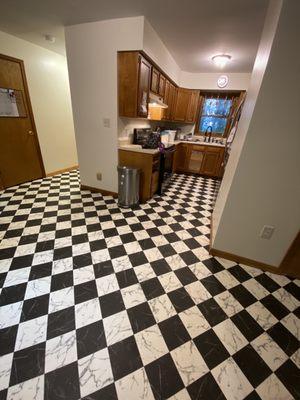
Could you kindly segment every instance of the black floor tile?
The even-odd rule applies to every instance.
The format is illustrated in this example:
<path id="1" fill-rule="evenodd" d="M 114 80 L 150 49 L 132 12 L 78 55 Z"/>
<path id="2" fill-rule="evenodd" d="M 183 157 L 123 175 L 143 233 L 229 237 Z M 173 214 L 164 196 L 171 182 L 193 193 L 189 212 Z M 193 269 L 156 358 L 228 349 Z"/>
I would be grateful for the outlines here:
<path id="1" fill-rule="evenodd" d="M 44 399 L 47 400 L 62 400 L 60 399 L 76 400 L 80 399 L 80 395 L 79 380 L 78 372 L 77 363 L 73 363 L 68 365 L 50 372 L 45 375 L 45 388 Z"/>
<path id="2" fill-rule="evenodd" d="M 114 344 L 108 347 L 111 363 L 113 375 L 115 380 L 121 379 L 121 378 L 142 367 L 142 363 L 137 346 L 135 341 L 134 336 L 130 336 L 130 337 Z"/>
<path id="3" fill-rule="evenodd" d="M 105 334 L 102 321 L 97 321 L 97 322 L 84 326 L 76 330 L 78 358 L 82 358 L 86 356 L 104 348 L 107 346 Z"/>
<path id="4" fill-rule="evenodd" d="M 184 286 L 196 281 L 197 281 L 197 279 L 195 275 L 193 273 L 188 267 L 183 267 L 185 268 L 181 268 L 174 271 L 177 277 Z"/>
<path id="5" fill-rule="evenodd" d="M 77 285 L 75 285 L 74 288 L 75 304 L 78 304 L 85 301 L 98 297 L 98 293 L 95 281 L 90 281 Z"/>
<path id="6" fill-rule="evenodd" d="M 125 309 L 125 307 L 123 299 L 121 293 L 118 291 L 116 291 L 103 296 L 99 297 L 102 316 L 102 318 L 104 318 L 119 312 Z"/>
<path id="7" fill-rule="evenodd" d="M 2 290 L 0 298 L 0 306 L 2 306 L 14 303 L 23 300 L 25 295 L 27 284 L 28 283 L 23 283 L 18 285 L 6 287 L 5 286 Z"/>
<path id="8" fill-rule="evenodd" d="M 289 314 L 289 310 L 280 302 L 272 295 L 271 294 L 260 300 L 263 305 L 279 320 L 285 317 L 285 316 Z"/>
<path id="9" fill-rule="evenodd" d="M 0 329 L 0 356 L 13 352 L 15 347 L 15 342 L 17 334 L 18 329 L 18 325 L 14 325 L 14 326 L 7 327 L 2 329 Z"/>
<path id="10" fill-rule="evenodd" d="M 59 336 L 75 329 L 75 314 L 74 307 L 70 307 L 59 311 L 49 314 L 48 318 L 47 333 L 47 339 L 50 339 L 54 337 Z"/>
<path id="11" fill-rule="evenodd" d="M 155 399 L 158 400 L 166 399 L 170 397 L 176 393 L 184 387 L 182 380 L 170 355 L 171 354 L 167 354 L 155 361 L 149 364 L 145 367 L 146 371 Z"/>
<path id="12" fill-rule="evenodd" d="M 203 263 L 210 271 L 212 273 L 216 273 L 221 271 L 225 268 L 214 258 L 209 258 L 211 259 L 204 260 Z"/>
<path id="13" fill-rule="evenodd" d="M 194 342 L 202 356 L 204 360 L 210 369 L 212 369 L 221 363 L 230 356 L 228 352 L 212 329 L 207 331 L 194 338 Z"/>
<path id="14" fill-rule="evenodd" d="M 201 282 L 212 296 L 214 296 L 221 293 L 227 289 L 219 282 L 217 278 L 216 278 L 212 275 L 210 275 L 203 279 L 201 279 Z"/>
<path id="15" fill-rule="evenodd" d="M 250 279 L 251 277 L 243 268 L 238 265 L 231 267 L 228 270 L 238 281 L 242 283 L 243 282 Z"/>
<path id="16" fill-rule="evenodd" d="M 95 277 L 96 279 L 104 276 L 109 275 L 114 272 L 113 266 L 111 261 L 109 260 L 99 263 L 93 265 Z"/>
<path id="17" fill-rule="evenodd" d="M 199 304 L 198 307 L 204 316 L 211 326 L 213 326 L 221 322 L 226 319 L 227 319 L 227 315 L 225 313 L 218 304 L 213 298 L 211 298 Z"/>
<path id="18" fill-rule="evenodd" d="M 264 332 L 262 328 L 246 310 L 243 310 L 238 313 L 231 317 L 231 318 L 234 323 L 249 342 L 253 340 Z"/>
<path id="19" fill-rule="evenodd" d="M 272 293 L 273 292 L 280 288 L 280 286 L 273 280 L 268 276 L 266 274 L 262 274 L 258 276 L 257 275 L 256 280 L 270 292 Z"/>
<path id="20" fill-rule="evenodd" d="M 149 327 L 155 324 L 156 322 L 153 315 L 148 303 L 145 302 L 136 306 L 132 307 L 127 311 L 129 319 L 130 320 L 133 332 L 136 333 Z"/>
<path id="21" fill-rule="evenodd" d="M 141 281 L 141 286 L 148 301 L 149 300 L 159 296 L 165 293 L 163 288 L 158 278 L 153 278 L 142 282 Z"/>
<path id="22" fill-rule="evenodd" d="M 240 302 L 242 306 L 246 308 L 247 307 L 256 302 L 257 300 L 243 285 L 239 285 L 229 289 L 229 290 L 234 297 Z"/>
<path id="23" fill-rule="evenodd" d="M 116 273 L 116 275 L 118 282 L 119 286 L 121 289 L 134 284 L 138 282 L 138 280 L 134 271 L 134 269 L 126 269 L 126 270 Z"/>
<path id="24" fill-rule="evenodd" d="M 291 360 L 288 360 L 283 364 L 279 368 L 275 373 L 277 376 L 294 397 L 294 399 L 300 399 L 300 371 L 297 367 Z"/>
<path id="25" fill-rule="evenodd" d="M 272 374 L 272 371 L 250 344 L 243 348 L 233 355 L 233 358 L 249 381 L 255 388 L 262 382 L 270 375 Z"/>
<path id="26" fill-rule="evenodd" d="M 164 259 L 159 259 L 161 260 L 157 260 L 150 263 L 157 277 L 158 276 L 164 274 L 171 271 L 171 267 L 168 264 Z"/>
<path id="27" fill-rule="evenodd" d="M 177 312 L 180 312 L 185 310 L 195 305 L 193 301 L 187 292 L 184 288 L 180 288 L 168 293 L 168 296 L 171 301 Z"/>
<path id="28" fill-rule="evenodd" d="M 32 378 L 40 375 L 44 373 L 45 344 L 45 342 L 21 350 L 14 353 L 13 362 L 10 379 L 10 386 L 20 383 Z"/>
<path id="29" fill-rule="evenodd" d="M 29 299 L 24 301 L 22 311 L 21 318 L 21 322 L 40 317 L 40 316 L 49 314 L 48 313 L 49 297 L 49 293 L 44 295 L 40 296 Z"/>
<path id="30" fill-rule="evenodd" d="M 51 292 L 62 289 L 68 287 L 73 286 L 73 271 L 69 271 L 53 275 L 51 279 Z"/>
<path id="31" fill-rule="evenodd" d="M 191 339 L 189 334 L 178 315 L 176 315 L 164 321 L 163 321 L 158 324 L 163 337 L 170 351 L 181 345 L 185 343 Z"/>
<path id="32" fill-rule="evenodd" d="M 226 398 L 220 389 L 214 378 L 210 372 L 209 372 L 197 380 L 187 387 L 187 390 L 190 396 L 191 400 L 226 400 Z"/>
<path id="33" fill-rule="evenodd" d="M 276 324 L 268 330 L 268 333 L 272 338 L 283 350 L 288 356 L 290 356 L 300 347 L 299 340 L 291 333 L 279 322 Z"/>
<path id="34" fill-rule="evenodd" d="M 109 384 L 111 385 L 106 386 L 98 391 L 95 392 L 81 399 L 84 400 L 118 400 L 116 389 L 114 384 Z"/>

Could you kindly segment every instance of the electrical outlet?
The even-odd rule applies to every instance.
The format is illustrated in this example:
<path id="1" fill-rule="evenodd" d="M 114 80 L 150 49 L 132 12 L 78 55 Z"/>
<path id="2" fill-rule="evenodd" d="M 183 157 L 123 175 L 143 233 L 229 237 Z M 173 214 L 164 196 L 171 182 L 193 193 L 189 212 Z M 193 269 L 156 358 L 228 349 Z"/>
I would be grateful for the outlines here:
<path id="1" fill-rule="evenodd" d="M 272 236 L 275 229 L 274 226 L 264 225 L 260 233 L 260 237 L 264 239 L 270 239 Z"/>
<path id="2" fill-rule="evenodd" d="M 110 128 L 110 118 L 103 118 L 103 126 L 106 128 Z"/>
<path id="3" fill-rule="evenodd" d="M 102 180 L 102 173 L 98 172 L 97 171 L 96 176 L 97 180 L 100 181 Z"/>

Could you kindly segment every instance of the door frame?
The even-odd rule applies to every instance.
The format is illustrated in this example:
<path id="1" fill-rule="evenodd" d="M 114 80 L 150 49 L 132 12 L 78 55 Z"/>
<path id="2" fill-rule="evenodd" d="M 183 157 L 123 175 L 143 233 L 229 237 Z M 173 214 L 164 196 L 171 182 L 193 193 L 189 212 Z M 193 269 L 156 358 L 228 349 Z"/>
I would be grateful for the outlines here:
<path id="1" fill-rule="evenodd" d="M 35 122 L 29 92 L 28 85 L 26 77 L 24 62 L 23 60 L 9 56 L 0 53 L 0 59 L 2 59 L 18 63 L 20 66 L 21 73 L 24 86 L 24 93 L 26 98 L 26 102 L 28 107 L 28 112 L 31 123 L 35 134 L 34 135 L 35 146 L 36 146 L 38 158 L 42 172 L 42 176 L 44 179 L 46 175 L 41 151 Z M 4 187 L 1 183 L 1 172 L 0 174 L 0 190 L 5 188 Z"/>

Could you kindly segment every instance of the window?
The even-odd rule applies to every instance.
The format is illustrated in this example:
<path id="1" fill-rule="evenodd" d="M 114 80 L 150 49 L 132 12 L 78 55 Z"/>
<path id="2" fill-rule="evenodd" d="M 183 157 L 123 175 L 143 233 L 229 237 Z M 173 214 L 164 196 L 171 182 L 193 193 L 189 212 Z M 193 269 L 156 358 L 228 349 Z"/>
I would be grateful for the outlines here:
<path id="1" fill-rule="evenodd" d="M 212 134 L 216 136 L 223 136 L 226 131 L 229 116 L 230 116 L 235 97 L 237 97 L 233 95 L 229 96 L 222 94 L 223 95 L 213 94 L 208 94 L 204 96 L 202 109 L 200 113 L 198 122 L 197 129 L 199 133 L 204 134 L 209 126 L 212 128 Z"/>

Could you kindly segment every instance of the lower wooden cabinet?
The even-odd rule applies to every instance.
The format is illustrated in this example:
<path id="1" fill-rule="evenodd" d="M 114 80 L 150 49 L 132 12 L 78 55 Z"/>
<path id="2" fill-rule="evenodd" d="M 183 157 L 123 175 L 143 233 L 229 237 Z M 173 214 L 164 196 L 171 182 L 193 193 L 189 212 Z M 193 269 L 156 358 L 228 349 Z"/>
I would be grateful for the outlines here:
<path id="1" fill-rule="evenodd" d="M 219 147 L 211 145 L 198 145 L 183 143 L 177 144 L 175 155 L 173 169 L 174 172 L 193 173 L 214 177 L 222 177 L 222 164 L 224 156 L 225 147 Z"/>
<path id="2" fill-rule="evenodd" d="M 159 176 L 160 158 L 160 154 L 158 153 L 153 154 L 119 149 L 118 153 L 119 165 L 124 166 L 140 169 L 141 173 L 140 182 L 140 202 L 143 203 L 150 199 L 157 191 L 159 186 Z"/>

